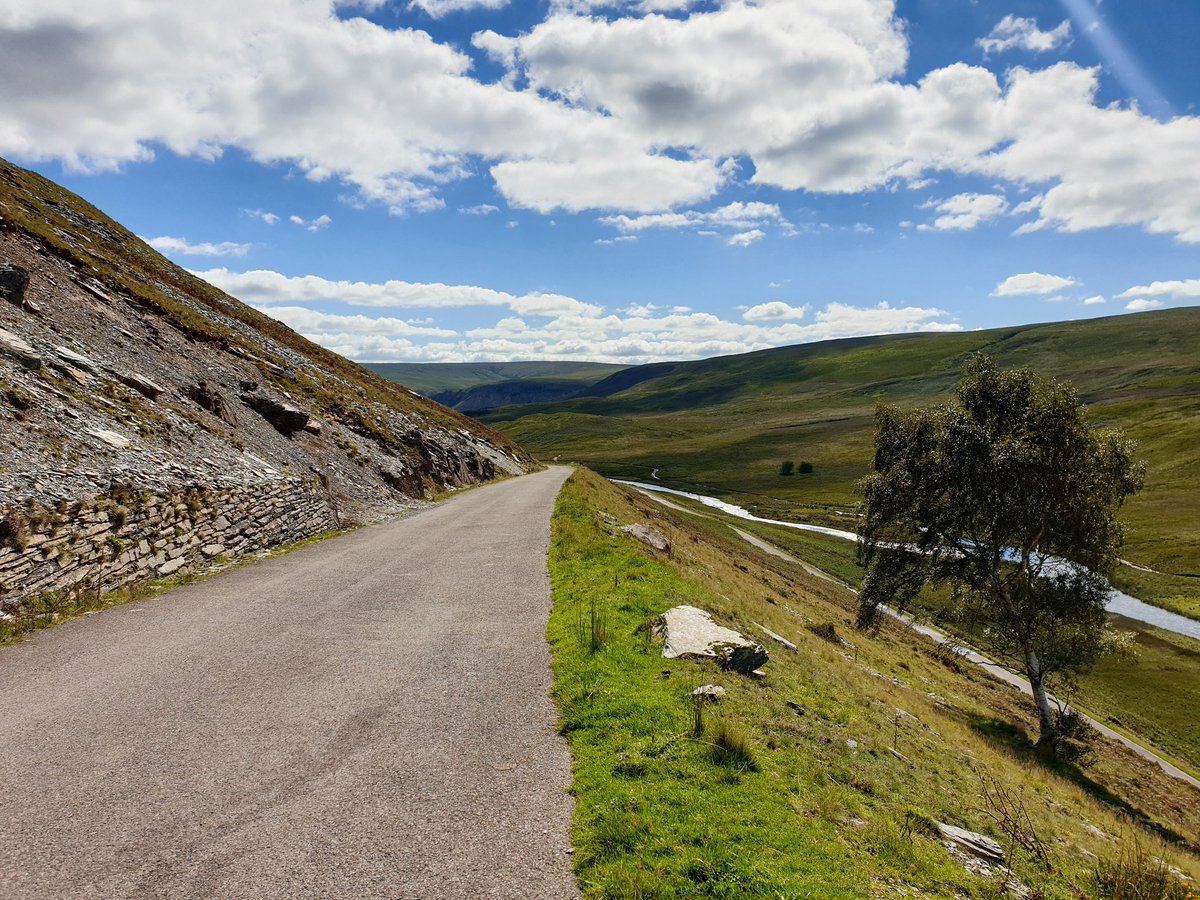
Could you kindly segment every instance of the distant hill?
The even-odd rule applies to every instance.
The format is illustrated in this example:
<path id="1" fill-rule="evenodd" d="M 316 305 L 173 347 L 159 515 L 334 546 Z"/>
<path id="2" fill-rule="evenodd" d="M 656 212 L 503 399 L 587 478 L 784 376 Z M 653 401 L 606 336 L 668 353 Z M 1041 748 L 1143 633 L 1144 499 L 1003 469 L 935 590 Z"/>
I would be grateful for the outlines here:
<path id="1" fill-rule="evenodd" d="M 569 361 L 519 361 L 495 363 L 365 363 L 365 367 L 382 376 L 432 398 L 439 393 L 451 391 L 466 391 L 476 387 L 504 382 L 539 381 L 550 383 L 572 382 L 576 391 L 628 367 L 620 365 Z"/>
<path id="2" fill-rule="evenodd" d="M 948 398 L 970 353 L 988 351 L 1004 366 L 1029 366 L 1075 384 L 1096 425 L 1121 427 L 1135 441 L 1148 465 L 1147 489 L 1128 504 L 1127 559 L 1173 575 L 1138 589 L 1148 598 L 1199 597 L 1200 573 L 1200 411 L 1200 309 L 1194 307 L 1086 320 L 947 334 L 913 334 L 821 342 L 698 361 L 654 364 L 627 369 L 589 387 L 590 397 L 497 409 L 483 418 L 542 457 L 581 461 L 607 474 L 649 478 L 653 472 L 666 484 L 692 487 L 785 516 L 842 523 L 856 501 L 856 483 L 871 467 L 875 404 L 921 405 Z M 813 474 L 786 477 L 779 474 L 783 461 L 811 462 Z"/>

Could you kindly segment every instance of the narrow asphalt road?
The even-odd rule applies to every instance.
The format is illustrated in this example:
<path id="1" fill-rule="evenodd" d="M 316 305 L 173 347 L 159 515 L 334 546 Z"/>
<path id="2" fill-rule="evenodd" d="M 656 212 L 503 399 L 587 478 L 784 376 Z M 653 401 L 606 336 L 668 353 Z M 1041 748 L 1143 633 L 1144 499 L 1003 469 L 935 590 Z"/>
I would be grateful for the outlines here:
<path id="1" fill-rule="evenodd" d="M 569 470 L 559 468 L 477 489 L 419 513 L 231 572 L 156 598 L 64 624 L 0 652 L 0 897 L 28 898 L 567 898 L 577 896 L 569 858 L 569 754 L 555 728 L 545 627 L 550 601 L 546 559 L 552 503 Z"/>

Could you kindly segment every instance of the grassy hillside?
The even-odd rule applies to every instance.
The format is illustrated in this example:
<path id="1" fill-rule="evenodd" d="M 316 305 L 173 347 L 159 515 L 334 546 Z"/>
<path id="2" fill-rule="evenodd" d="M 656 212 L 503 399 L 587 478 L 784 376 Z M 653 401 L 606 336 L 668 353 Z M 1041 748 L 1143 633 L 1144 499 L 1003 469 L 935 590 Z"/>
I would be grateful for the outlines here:
<path id="1" fill-rule="evenodd" d="M 399 383 L 428 396 L 450 390 L 465 390 L 482 385 L 525 380 L 575 382 L 580 387 L 605 378 L 626 367 L 617 365 L 583 362 L 531 361 L 500 363 L 365 363 L 365 367 L 389 380 Z"/>
<path id="2" fill-rule="evenodd" d="M 700 361 L 655 365 L 648 380 L 638 381 L 639 368 L 619 373 L 620 389 L 610 395 L 496 410 L 484 419 L 543 458 L 578 460 L 606 474 L 647 479 L 656 468 L 661 482 L 717 495 L 770 516 L 846 524 L 835 512 L 856 504 L 856 484 L 871 464 L 874 410 L 877 402 L 913 406 L 947 399 L 969 353 L 990 352 L 1005 366 L 1029 366 L 1075 384 L 1096 426 L 1118 426 L 1137 442 L 1148 467 L 1147 488 L 1127 506 L 1125 517 L 1130 529 L 1124 557 L 1157 573 L 1122 570 L 1122 583 L 1140 596 L 1197 616 L 1200 610 L 1200 456 L 1194 449 L 1200 442 L 1200 308 L 1186 308 L 1082 321 L 964 333 L 903 335 L 825 342 Z M 812 463 L 811 475 L 780 476 L 781 462 Z"/>
<path id="3" fill-rule="evenodd" d="M 873 637 L 853 630 L 853 595 L 745 544 L 716 522 L 674 513 L 581 469 L 565 486 L 555 511 L 550 562 L 554 603 L 550 624 L 555 695 L 574 758 L 574 861 L 581 886 L 588 897 L 657 898 L 1000 898 L 999 874 L 972 876 L 950 857 L 932 832 L 934 819 L 989 834 L 1009 849 L 1014 840 L 997 822 L 983 788 L 1004 794 L 1028 814 L 1027 829 L 1047 851 L 1045 864 L 1017 846 L 1013 871 L 1042 898 L 1185 897 L 1187 893 L 1118 894 L 1098 871 L 1137 844 L 1194 875 L 1200 871 L 1200 794 L 1175 782 L 1119 745 L 1101 742 L 1091 763 L 1048 768 L 1031 753 L 1029 735 L 1037 730 L 1027 700 L 979 671 L 934 654 L 926 640 L 893 623 Z M 682 602 L 697 605 L 766 646 L 772 657 L 761 680 L 730 674 L 709 663 L 662 659 L 659 644 L 643 627 L 650 618 Z M 670 553 L 652 551 L 618 530 L 617 525 L 646 522 L 670 539 Z M 690 691 L 707 682 L 726 688 L 725 698 L 695 707 Z M 767 638 L 756 622 L 796 643 L 793 653 Z M 1154 829 L 1178 842 L 1171 849 L 1157 842 Z"/>

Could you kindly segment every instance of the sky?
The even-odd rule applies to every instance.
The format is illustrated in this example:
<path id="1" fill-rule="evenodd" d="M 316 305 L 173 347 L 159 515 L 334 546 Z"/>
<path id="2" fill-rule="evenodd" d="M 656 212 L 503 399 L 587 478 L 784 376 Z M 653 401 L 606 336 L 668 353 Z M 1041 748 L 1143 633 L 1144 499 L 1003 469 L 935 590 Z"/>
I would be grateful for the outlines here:
<path id="1" fill-rule="evenodd" d="M 496 0 L 104 0 L 0 0 L 0 156 L 34 169 L 79 193 L 178 263 L 331 349 L 361 361 L 434 362 L 573 359 L 628 363 L 707 357 L 837 337 L 915 331 L 951 331 L 1119 314 L 1200 303 L 1200 68 L 1194 64 L 1200 2 L 1177 0 Z"/>

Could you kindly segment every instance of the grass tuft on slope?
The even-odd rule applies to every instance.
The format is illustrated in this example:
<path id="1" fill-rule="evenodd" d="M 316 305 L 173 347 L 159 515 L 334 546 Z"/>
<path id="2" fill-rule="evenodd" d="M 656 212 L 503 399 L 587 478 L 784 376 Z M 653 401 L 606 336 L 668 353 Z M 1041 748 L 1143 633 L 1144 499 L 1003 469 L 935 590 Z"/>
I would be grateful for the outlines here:
<path id="1" fill-rule="evenodd" d="M 936 659 L 919 637 L 893 626 L 872 637 L 854 632 L 849 594 L 671 513 L 582 469 L 562 489 L 554 517 L 550 564 L 554 601 L 548 632 L 553 653 L 554 693 L 574 758 L 576 870 L 587 897 L 730 898 L 999 897 L 999 879 L 970 875 L 949 857 L 930 829 L 934 819 L 991 834 L 1007 849 L 1014 840 L 993 822 L 981 791 L 984 772 L 1018 797 L 1050 855 L 1050 871 L 1018 848 L 1013 867 L 1022 880 L 1047 897 L 1091 896 L 1097 858 L 1113 858 L 1123 834 L 1145 825 L 1195 844 L 1200 840 L 1200 795 L 1186 790 L 1128 752 L 1106 743 L 1088 769 L 1052 771 L 1035 762 L 1026 735 L 1034 725 L 1017 693 L 972 670 L 957 671 Z M 772 657 L 761 682 L 725 672 L 710 663 L 663 659 L 647 620 L 682 602 L 709 609 L 720 622 L 764 643 Z M 673 542 L 670 555 L 648 549 L 619 531 L 618 524 L 649 523 Z M 1155 848 L 1182 868 L 1200 871 L 1200 864 L 1183 849 Z M 720 701 L 697 703 L 691 691 L 710 682 L 728 691 Z M 799 645 L 796 654 L 771 641 L 754 623 L 760 623 Z M 603 622 L 601 641 L 591 624 Z"/>

